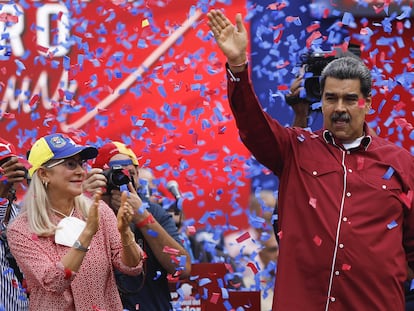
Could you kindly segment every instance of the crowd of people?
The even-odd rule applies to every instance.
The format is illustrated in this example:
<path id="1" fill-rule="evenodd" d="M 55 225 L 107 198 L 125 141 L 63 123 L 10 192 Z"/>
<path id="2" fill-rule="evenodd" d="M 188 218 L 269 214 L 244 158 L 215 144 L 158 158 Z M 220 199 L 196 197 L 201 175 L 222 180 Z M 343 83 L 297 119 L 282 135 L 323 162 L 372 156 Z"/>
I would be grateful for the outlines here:
<path id="1" fill-rule="evenodd" d="M 255 93 L 249 76 L 247 51 L 248 35 L 240 14 L 236 14 L 235 25 L 219 9 L 208 12 L 208 23 L 219 48 L 226 58 L 228 99 L 242 141 L 258 161 L 272 171 L 280 180 L 279 190 L 253 189 L 247 208 L 249 228 L 228 234 L 202 230 L 190 233 L 186 227 L 184 212 L 177 199 L 170 209 L 165 207 L 151 171 L 141 167 L 134 151 L 123 143 L 109 140 L 97 147 L 76 144 L 68 135 L 54 133 L 41 137 L 34 143 L 25 159 L 18 156 L 14 146 L 0 137 L 0 217 L 1 223 L 0 272 L 0 310 L 125 310 L 172 311 L 169 279 L 186 280 L 191 276 L 191 264 L 203 262 L 220 262 L 232 265 L 235 276 L 240 276 L 236 290 L 260 291 L 262 311 L 277 310 L 299 311 L 306 310 L 411 310 L 410 287 L 414 266 L 414 201 L 410 197 L 414 188 L 413 157 L 408 151 L 376 135 L 364 121 L 372 105 L 372 84 L 370 71 L 359 58 L 346 53 L 328 63 L 322 72 L 320 82 L 323 128 L 314 132 L 306 129 L 309 104 L 298 96 L 303 86 L 303 76 L 298 76 L 291 86 L 291 96 L 301 101 L 292 105 L 296 115 L 292 127 L 285 127 L 263 110 Z M 25 193 L 20 204 L 16 203 L 16 184 L 25 184 Z"/>

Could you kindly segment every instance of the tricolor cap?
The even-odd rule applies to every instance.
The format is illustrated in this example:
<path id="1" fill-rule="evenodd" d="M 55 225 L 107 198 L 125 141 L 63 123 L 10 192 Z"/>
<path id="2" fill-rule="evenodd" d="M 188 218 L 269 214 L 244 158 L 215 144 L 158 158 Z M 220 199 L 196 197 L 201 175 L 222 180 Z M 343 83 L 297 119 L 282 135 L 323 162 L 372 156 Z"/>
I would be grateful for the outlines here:
<path id="1" fill-rule="evenodd" d="M 139 165 L 138 159 L 133 150 L 129 148 L 124 144 L 120 142 L 114 141 L 105 144 L 99 148 L 98 156 L 97 156 L 92 164 L 92 167 L 100 168 L 104 169 L 107 166 L 109 166 L 110 159 L 117 154 L 122 154 L 127 156 L 131 159 L 133 164 L 137 166 Z"/>
<path id="2" fill-rule="evenodd" d="M 15 156 L 17 157 L 15 147 L 9 142 L 1 138 L 0 139 L 0 161 L 1 161 L 7 158 Z"/>
<path id="3" fill-rule="evenodd" d="M 29 172 L 31 177 L 37 169 L 50 160 L 61 159 L 67 158 L 79 154 L 82 160 L 86 160 L 94 158 L 97 156 L 98 152 L 97 148 L 90 146 L 85 146 L 77 144 L 70 138 L 64 134 L 56 133 L 42 137 L 35 142 L 32 147 L 29 154 L 28 160 L 31 165 Z"/>

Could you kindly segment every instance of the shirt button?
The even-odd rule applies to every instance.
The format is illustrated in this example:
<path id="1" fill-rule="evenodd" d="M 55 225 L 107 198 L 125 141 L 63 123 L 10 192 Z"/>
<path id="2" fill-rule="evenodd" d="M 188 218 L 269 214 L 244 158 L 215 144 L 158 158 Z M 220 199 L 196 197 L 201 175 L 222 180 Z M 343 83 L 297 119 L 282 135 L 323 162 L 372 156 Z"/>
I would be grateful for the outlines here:
<path id="1" fill-rule="evenodd" d="M 335 275 L 337 276 L 341 273 L 339 271 L 335 271 Z"/>
<path id="2" fill-rule="evenodd" d="M 343 221 L 346 222 L 348 221 L 348 218 L 347 217 L 343 217 Z"/>
<path id="3" fill-rule="evenodd" d="M 348 172 L 351 173 L 353 172 L 352 169 L 348 169 Z"/>
<path id="4" fill-rule="evenodd" d="M 352 196 L 351 195 L 351 193 L 349 192 L 345 195 L 348 197 Z"/>
<path id="5" fill-rule="evenodd" d="M 342 244 L 339 244 L 339 248 L 342 248 L 340 249 L 344 248 L 344 244 L 340 243 Z"/>
<path id="6" fill-rule="evenodd" d="M 349 150 L 345 153 L 350 154 L 351 154 L 351 152 Z"/>
<path id="7" fill-rule="evenodd" d="M 312 173 L 313 175 L 317 175 L 317 171 L 313 171 Z"/>
<path id="8" fill-rule="evenodd" d="M 387 186 L 386 185 L 382 185 L 382 189 L 387 189 Z"/>
<path id="9" fill-rule="evenodd" d="M 331 302 L 335 302 L 336 301 L 335 297 L 332 297 L 330 298 Z"/>

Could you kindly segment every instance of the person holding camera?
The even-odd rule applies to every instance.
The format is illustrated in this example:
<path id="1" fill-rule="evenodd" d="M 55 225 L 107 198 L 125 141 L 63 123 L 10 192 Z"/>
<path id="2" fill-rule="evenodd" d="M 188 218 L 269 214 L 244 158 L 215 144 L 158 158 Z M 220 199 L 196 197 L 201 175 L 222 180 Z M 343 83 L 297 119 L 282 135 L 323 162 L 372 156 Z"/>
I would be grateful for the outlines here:
<path id="1" fill-rule="evenodd" d="M 211 10 L 208 14 L 208 24 L 220 49 L 227 59 L 226 67 L 229 103 L 242 141 L 260 163 L 269 168 L 279 179 L 278 203 L 280 248 L 278 260 L 273 308 L 279 311 L 361 310 L 404 311 L 404 282 L 407 278 L 407 265 L 414 269 L 414 159 L 410 152 L 380 137 L 371 135 L 365 119 L 371 108 L 372 77 L 370 71 L 361 60 L 350 57 L 341 57 L 330 62 L 322 72 L 320 83 L 324 125 L 322 129 L 313 132 L 297 127 L 285 127 L 263 110 L 253 89 L 249 76 L 247 56 L 248 35 L 240 14 L 236 14 L 236 26 L 219 10 Z"/>
<path id="2" fill-rule="evenodd" d="M 181 244 L 177 228 L 170 214 L 159 205 L 140 197 L 136 191 L 139 184 L 138 160 L 134 152 L 124 144 L 114 141 L 105 144 L 99 148 L 99 153 L 93 164 L 88 176 L 83 185 L 84 191 L 93 191 L 104 188 L 109 191 L 104 192 L 103 197 L 115 213 L 117 213 L 120 201 L 120 189 L 127 188 L 129 192 L 128 201 L 134 210 L 134 215 L 130 225 L 136 240 L 145 252 L 146 256 L 143 276 L 131 277 L 121 273 L 116 274 L 118 289 L 125 309 L 133 311 L 138 309 L 148 311 L 168 311 L 172 309 L 170 292 L 168 282 L 168 274 L 181 279 L 186 278 L 190 275 L 191 267 L 191 261 L 188 253 Z"/>
<path id="3" fill-rule="evenodd" d="M 305 54 L 301 56 L 302 62 L 300 63 L 301 67 L 298 74 L 293 81 L 290 87 L 289 93 L 285 95 L 286 102 L 291 106 L 294 113 L 294 119 L 291 127 L 298 127 L 307 128 L 309 125 L 309 116 L 314 111 L 319 112 L 321 109 L 313 109 L 312 105 L 321 101 L 321 93 L 319 81 L 322 71 L 328 63 L 337 58 L 348 56 L 360 59 L 360 55 L 359 46 L 354 44 L 349 44 L 348 50 L 344 50 L 341 48 L 336 48 L 331 51 L 315 52 Z"/>
<path id="4" fill-rule="evenodd" d="M 0 232 L 1 236 L 0 249 L 0 310 L 21 311 L 28 310 L 28 300 L 25 287 L 23 275 L 10 251 L 7 239 L 7 229 L 8 225 L 17 215 L 20 209 L 15 202 L 16 198 L 16 193 L 15 184 L 22 183 L 26 178 L 27 170 L 24 165 L 19 159 L 16 153 L 15 147 L 10 143 L 0 137 Z"/>
<path id="5" fill-rule="evenodd" d="M 141 274 L 143 263 L 143 251 L 135 241 L 129 226 L 133 213 L 132 208 L 126 200 L 126 191 L 122 196 L 117 218 L 111 210 L 100 198 L 100 193 L 96 192 L 92 200 L 82 195 L 82 183 L 86 175 L 85 165 L 87 160 L 94 158 L 97 154 L 97 148 L 79 145 L 66 135 L 57 133 L 43 136 L 35 142 L 30 151 L 28 161 L 31 166 L 29 170 L 31 181 L 22 202 L 22 211 L 7 228 L 8 240 L 11 251 L 26 278 L 30 295 L 29 304 L 30 310 L 75 310 L 79 311 L 102 310 L 122 311 L 122 305 L 117 289 L 114 274 L 114 268 L 131 275 Z"/>

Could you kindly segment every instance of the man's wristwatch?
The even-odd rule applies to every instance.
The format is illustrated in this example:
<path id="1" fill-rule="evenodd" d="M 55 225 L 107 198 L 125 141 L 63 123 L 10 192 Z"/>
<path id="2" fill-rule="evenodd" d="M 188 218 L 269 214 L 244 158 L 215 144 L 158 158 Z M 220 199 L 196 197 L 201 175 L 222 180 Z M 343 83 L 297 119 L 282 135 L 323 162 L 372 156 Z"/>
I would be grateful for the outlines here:
<path id="1" fill-rule="evenodd" d="M 73 245 L 73 249 L 74 248 L 81 251 L 86 252 L 91 248 L 89 247 L 84 247 L 79 240 L 76 240 Z"/>

